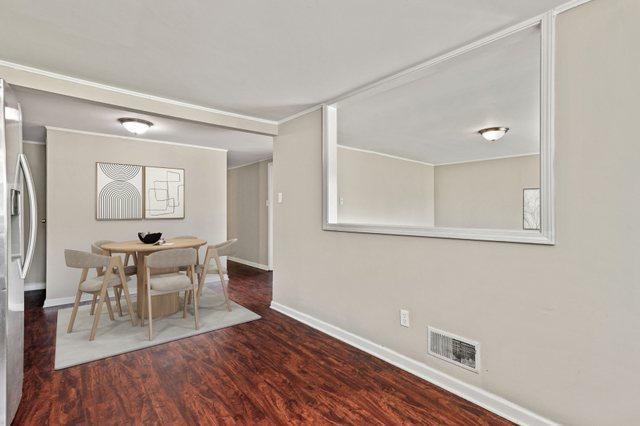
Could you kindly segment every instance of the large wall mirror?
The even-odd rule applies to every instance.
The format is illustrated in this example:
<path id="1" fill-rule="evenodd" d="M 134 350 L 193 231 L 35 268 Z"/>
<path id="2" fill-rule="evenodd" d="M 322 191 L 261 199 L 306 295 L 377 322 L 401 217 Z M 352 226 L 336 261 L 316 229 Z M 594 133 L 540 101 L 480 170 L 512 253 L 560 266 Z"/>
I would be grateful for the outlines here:
<path id="1" fill-rule="evenodd" d="M 553 213 L 553 131 L 552 126 L 553 16 L 545 16 L 519 25 L 432 60 L 343 97 L 325 106 L 323 112 L 324 178 L 324 230 L 363 232 L 547 244 L 554 244 Z"/>

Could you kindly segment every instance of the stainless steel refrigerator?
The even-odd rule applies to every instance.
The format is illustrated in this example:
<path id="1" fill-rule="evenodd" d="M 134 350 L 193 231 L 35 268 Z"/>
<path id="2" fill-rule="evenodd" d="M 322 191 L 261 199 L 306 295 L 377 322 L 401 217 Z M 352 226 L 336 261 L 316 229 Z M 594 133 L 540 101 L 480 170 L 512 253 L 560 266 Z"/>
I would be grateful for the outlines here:
<path id="1" fill-rule="evenodd" d="M 24 280 L 32 262 L 37 234 L 37 206 L 33 180 L 27 160 L 22 150 L 22 114 L 17 98 L 7 83 L 0 78 L 0 168 L 0 425 L 10 424 L 17 410 L 22 395 L 23 375 L 24 309 Z M 30 204 L 28 221 L 23 216 L 24 206 L 26 202 Z"/>

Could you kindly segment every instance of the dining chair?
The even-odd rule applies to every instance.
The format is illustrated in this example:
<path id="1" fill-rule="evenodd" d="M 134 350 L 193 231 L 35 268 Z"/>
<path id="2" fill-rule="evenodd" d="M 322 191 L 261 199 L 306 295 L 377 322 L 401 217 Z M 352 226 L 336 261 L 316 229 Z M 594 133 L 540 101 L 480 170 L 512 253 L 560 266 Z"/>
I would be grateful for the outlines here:
<path id="1" fill-rule="evenodd" d="M 173 239 L 198 239 L 199 237 L 189 235 L 185 235 L 183 236 L 173 237 Z M 194 249 L 196 250 L 196 264 L 200 264 L 199 251 L 198 249 Z M 182 270 L 187 270 L 185 269 L 179 269 Z"/>
<path id="2" fill-rule="evenodd" d="M 146 300 L 148 309 L 149 325 L 149 340 L 153 340 L 153 323 L 152 300 L 152 296 L 174 293 L 184 292 L 183 318 L 186 318 L 187 312 L 187 303 L 190 291 L 195 295 L 194 312 L 195 329 L 199 330 L 199 323 L 197 287 L 195 281 L 196 250 L 192 248 L 185 248 L 181 249 L 172 249 L 160 251 L 151 254 L 146 257 L 146 288 L 143 297 L 143 307 Z M 151 276 L 151 269 L 176 269 L 181 267 L 188 267 L 186 275 L 180 272 L 166 273 Z M 144 326 L 144 310 L 142 310 L 141 315 L 142 326 Z"/>
<path id="3" fill-rule="evenodd" d="M 128 279 L 124 274 L 124 267 L 120 256 L 108 256 L 79 251 L 66 249 L 65 256 L 66 265 L 71 268 L 82 269 L 81 275 L 77 290 L 73 308 L 69 324 L 66 332 L 71 334 L 81 299 L 82 293 L 89 293 L 99 297 L 95 312 L 93 324 L 89 340 L 94 341 L 101 314 L 102 305 L 106 302 L 110 320 L 115 320 L 112 307 L 109 299 L 108 288 L 117 286 L 121 286 L 126 300 L 130 316 L 131 316 L 132 325 L 136 325 L 133 311 L 127 284 Z M 88 271 L 93 268 L 97 269 L 101 269 L 105 271 L 103 275 L 94 277 L 88 277 Z"/>
<path id="4" fill-rule="evenodd" d="M 126 254 L 124 262 L 124 273 L 126 277 L 137 276 L 137 259 L 134 253 L 133 257 L 134 265 L 128 265 L 130 257 L 130 254 Z M 103 245 L 115 242 L 110 240 L 98 240 L 91 244 L 91 251 L 93 254 L 104 255 L 110 255 L 107 251 L 102 248 Z M 122 289 L 121 286 L 114 287 L 116 306 L 118 310 L 119 316 L 123 316 L 121 304 Z M 97 295 L 93 296 L 91 308 L 91 315 L 94 314 L 97 297 Z M 102 276 L 104 273 L 104 268 L 98 268 L 96 269 L 98 276 Z"/>
<path id="5" fill-rule="evenodd" d="M 228 292 L 224 277 L 227 272 L 227 270 L 223 268 L 220 257 L 225 256 L 229 256 L 233 254 L 232 246 L 237 242 L 237 239 L 232 239 L 221 243 L 207 246 L 204 263 L 196 267 L 196 273 L 199 277 L 198 284 L 198 298 L 200 297 L 204 286 L 206 277 L 209 272 L 218 274 L 220 278 L 226 305 L 228 311 L 231 311 L 228 294 Z M 212 258 L 215 262 L 215 266 L 210 265 Z"/>

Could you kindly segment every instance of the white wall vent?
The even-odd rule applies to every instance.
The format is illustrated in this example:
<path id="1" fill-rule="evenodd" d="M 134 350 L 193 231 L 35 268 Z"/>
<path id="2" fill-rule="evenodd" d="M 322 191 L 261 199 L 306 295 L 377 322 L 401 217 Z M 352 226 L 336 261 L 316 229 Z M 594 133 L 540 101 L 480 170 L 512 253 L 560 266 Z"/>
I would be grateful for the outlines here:
<path id="1" fill-rule="evenodd" d="M 480 343 L 473 341 L 444 331 L 428 326 L 428 353 L 431 355 L 457 365 L 468 370 L 478 373 L 480 370 Z"/>

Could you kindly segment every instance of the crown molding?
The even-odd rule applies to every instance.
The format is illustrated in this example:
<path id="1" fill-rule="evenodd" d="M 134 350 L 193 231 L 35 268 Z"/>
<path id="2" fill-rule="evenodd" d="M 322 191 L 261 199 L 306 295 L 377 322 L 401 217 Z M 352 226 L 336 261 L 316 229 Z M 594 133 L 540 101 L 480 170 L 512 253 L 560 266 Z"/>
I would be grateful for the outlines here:
<path id="1" fill-rule="evenodd" d="M 540 152 L 532 152 L 534 153 L 529 153 L 509 155 L 503 156 L 486 158 L 478 159 L 466 160 L 462 161 L 445 163 L 435 164 L 436 167 L 441 166 L 445 166 L 465 164 L 472 163 L 488 161 L 501 160 L 515 158 L 533 156 L 540 156 Z"/>
<path id="2" fill-rule="evenodd" d="M 270 156 L 263 159 L 254 161 L 247 163 L 242 164 L 230 167 L 227 168 L 228 172 L 230 170 L 238 169 L 244 167 L 245 167 L 263 162 L 272 160 L 272 158 L 274 157 Z"/>
<path id="3" fill-rule="evenodd" d="M 29 88 L 127 108 L 164 115 L 255 133 L 273 136 L 277 135 L 278 122 L 261 118 L 244 115 L 170 99 L 64 75 L 3 60 L 0 60 L 0 75 L 12 84 Z"/>
<path id="4" fill-rule="evenodd" d="M 573 0 L 562 5 L 558 6 L 552 10 L 553 15 L 557 15 L 592 1 L 593 0 Z"/>
<path id="5" fill-rule="evenodd" d="M 177 146 L 179 147 L 200 149 L 224 152 L 228 152 L 227 149 L 218 148 L 196 145 L 150 139 L 116 135 L 112 134 L 95 132 L 50 126 L 44 126 L 47 131 L 51 130 L 72 133 L 96 136 L 116 138 L 131 140 L 141 142 L 154 143 Z"/>
<path id="6" fill-rule="evenodd" d="M 370 154 L 386 157 L 397 160 L 415 163 L 426 165 L 432 167 L 437 165 L 431 163 L 407 158 L 393 155 L 379 152 L 360 148 L 352 147 L 344 145 L 337 144 L 336 146 L 343 149 L 360 152 Z"/>
<path id="7" fill-rule="evenodd" d="M 278 125 L 281 125 L 287 122 L 295 119 L 307 114 L 318 110 L 321 109 L 323 104 L 319 104 L 303 110 L 299 112 L 292 115 L 286 117 L 278 121 Z"/>

